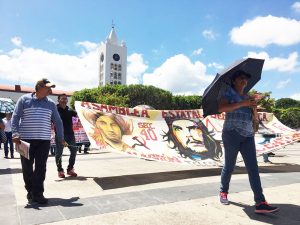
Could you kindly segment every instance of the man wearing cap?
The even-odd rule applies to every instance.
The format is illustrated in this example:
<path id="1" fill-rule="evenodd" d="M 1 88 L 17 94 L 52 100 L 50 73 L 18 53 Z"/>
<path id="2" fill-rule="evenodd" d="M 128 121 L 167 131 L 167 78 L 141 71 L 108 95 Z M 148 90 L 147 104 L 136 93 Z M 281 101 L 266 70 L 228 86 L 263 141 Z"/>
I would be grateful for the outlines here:
<path id="1" fill-rule="evenodd" d="M 52 93 L 51 88 L 55 88 L 55 84 L 51 83 L 49 80 L 44 78 L 36 83 L 35 88 L 36 92 L 21 96 L 17 102 L 13 115 L 12 122 L 12 136 L 14 143 L 19 144 L 21 139 L 31 144 L 30 145 L 29 154 L 29 160 L 21 155 L 21 160 L 23 176 L 27 192 L 27 198 L 29 202 L 33 201 L 41 204 L 45 204 L 49 201 L 43 196 L 44 188 L 44 183 L 46 171 L 46 165 L 50 147 L 51 131 L 51 123 L 53 122 L 56 128 L 58 138 L 62 144 L 65 144 L 64 138 L 62 121 L 57 110 L 55 103 L 49 98 L 47 96 Z M 33 165 L 35 162 L 35 167 L 33 170 Z"/>

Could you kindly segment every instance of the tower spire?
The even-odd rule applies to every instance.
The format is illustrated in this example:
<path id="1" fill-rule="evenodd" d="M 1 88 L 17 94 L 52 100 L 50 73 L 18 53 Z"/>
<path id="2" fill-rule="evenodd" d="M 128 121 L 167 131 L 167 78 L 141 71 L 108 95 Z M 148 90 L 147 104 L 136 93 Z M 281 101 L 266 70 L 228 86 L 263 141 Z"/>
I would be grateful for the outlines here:
<path id="1" fill-rule="evenodd" d="M 115 25 L 113 19 L 112 22 L 112 29 L 114 29 Z"/>
<path id="2" fill-rule="evenodd" d="M 114 28 L 115 26 L 114 22 L 113 21 L 112 19 L 112 28 L 110 33 L 108 39 L 107 39 L 109 43 L 116 45 L 120 44 L 118 43 L 118 39 Z"/>

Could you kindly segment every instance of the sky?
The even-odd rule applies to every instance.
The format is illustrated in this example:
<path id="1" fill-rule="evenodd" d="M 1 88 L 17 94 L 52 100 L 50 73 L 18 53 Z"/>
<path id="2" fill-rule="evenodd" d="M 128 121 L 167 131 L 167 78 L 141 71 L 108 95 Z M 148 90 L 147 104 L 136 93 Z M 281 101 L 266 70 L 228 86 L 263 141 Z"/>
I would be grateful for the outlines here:
<path id="1" fill-rule="evenodd" d="M 137 84 L 152 85 L 170 91 L 174 94 L 192 95 L 190 94 L 202 95 L 204 90 L 218 73 L 238 60 L 249 57 L 265 59 L 261 80 L 253 88 L 260 92 L 272 92 L 271 97 L 276 99 L 289 98 L 300 100 L 300 2 L 287 0 L 185 0 L 69 0 L 0 0 L 0 84 L 34 86 L 36 81 L 45 77 L 57 85 L 58 90 L 76 91 L 86 88 L 95 88 L 98 83 L 98 70 L 99 46 L 109 35 L 113 21 L 118 39 L 126 42 L 128 54 L 127 59 L 127 84 Z"/>

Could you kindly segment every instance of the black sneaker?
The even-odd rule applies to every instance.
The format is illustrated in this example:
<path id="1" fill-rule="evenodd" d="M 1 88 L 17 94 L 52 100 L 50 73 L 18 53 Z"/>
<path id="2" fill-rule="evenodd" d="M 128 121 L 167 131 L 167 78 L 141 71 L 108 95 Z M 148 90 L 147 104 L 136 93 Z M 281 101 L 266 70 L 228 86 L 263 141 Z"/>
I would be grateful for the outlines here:
<path id="1" fill-rule="evenodd" d="M 255 213 L 269 213 L 278 211 L 279 209 L 280 208 L 276 207 L 270 205 L 266 202 L 262 202 L 260 203 L 255 205 Z"/>
<path id="2" fill-rule="evenodd" d="M 275 156 L 275 153 L 271 152 L 266 154 L 271 157 Z"/>
<path id="3" fill-rule="evenodd" d="M 48 199 L 46 198 L 42 195 L 36 195 L 38 196 L 33 196 L 32 201 L 35 202 L 39 203 L 40 204 L 47 204 L 48 203 Z"/>

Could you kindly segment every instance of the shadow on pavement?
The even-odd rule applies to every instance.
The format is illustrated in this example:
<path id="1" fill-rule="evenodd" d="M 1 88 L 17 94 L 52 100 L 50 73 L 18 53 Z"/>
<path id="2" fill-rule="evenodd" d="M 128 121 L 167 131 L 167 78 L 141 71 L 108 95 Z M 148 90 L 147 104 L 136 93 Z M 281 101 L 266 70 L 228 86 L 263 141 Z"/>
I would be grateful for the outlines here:
<path id="1" fill-rule="evenodd" d="M 279 211 L 274 213 L 262 214 L 256 214 L 254 211 L 254 206 L 245 205 L 240 203 L 232 202 L 230 202 L 230 204 L 243 208 L 243 210 L 248 216 L 251 220 L 255 220 L 258 221 L 275 225 L 298 225 L 300 220 L 300 206 L 291 204 L 271 204 L 278 207 L 279 207 Z"/>
<path id="2" fill-rule="evenodd" d="M 35 209 L 40 210 L 40 208 L 51 207 L 55 206 L 70 207 L 74 207 L 83 206 L 83 204 L 81 203 L 77 203 L 75 202 L 79 200 L 79 197 L 73 197 L 69 199 L 57 198 L 48 198 L 48 204 L 44 204 L 44 205 L 33 202 L 34 203 L 29 203 L 23 208 L 31 208 Z"/>
<path id="3" fill-rule="evenodd" d="M 9 168 L 5 168 L 7 169 L 0 169 L 0 175 L 12 174 L 21 173 L 22 173 L 22 169 L 18 168 L 13 169 Z"/>
<path id="4" fill-rule="evenodd" d="M 201 177 L 219 176 L 221 172 L 221 168 L 211 168 L 209 169 L 203 169 L 189 170 L 177 171 L 165 172 L 142 174 L 138 174 L 118 176 L 98 178 L 94 178 L 94 181 L 104 190 L 120 188 L 154 183 L 185 179 Z M 259 168 L 261 173 L 275 173 L 296 172 L 300 172 L 300 165 L 286 164 L 276 164 L 271 166 L 264 166 Z M 244 167 L 236 167 L 234 173 L 235 174 L 246 174 L 247 172 Z M 79 179 L 84 180 L 84 176 Z"/>

